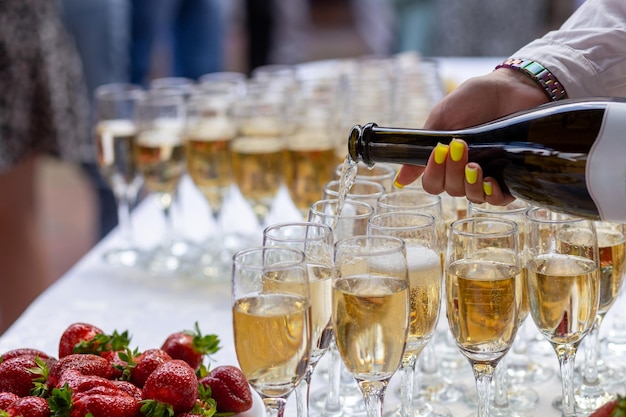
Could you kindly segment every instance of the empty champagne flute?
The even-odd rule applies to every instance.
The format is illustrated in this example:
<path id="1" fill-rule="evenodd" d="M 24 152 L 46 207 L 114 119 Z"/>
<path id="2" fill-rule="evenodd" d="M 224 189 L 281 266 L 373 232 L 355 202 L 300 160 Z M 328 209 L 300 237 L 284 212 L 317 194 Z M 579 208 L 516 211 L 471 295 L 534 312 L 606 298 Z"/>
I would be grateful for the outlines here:
<path id="1" fill-rule="evenodd" d="M 347 369 L 357 382 L 364 397 L 368 417 L 381 417 L 384 398 L 389 381 L 402 363 L 409 325 L 409 286 L 405 244 L 402 239 L 390 236 L 380 236 L 370 235 L 353 237 L 337 241 L 335 245 L 335 270 L 332 294 L 333 309 L 332 316 L 337 348 Z"/>
<path id="2" fill-rule="evenodd" d="M 392 165 L 383 163 L 378 163 L 369 169 L 364 163 L 359 162 L 357 165 L 357 170 L 356 175 L 357 179 L 366 180 L 376 182 L 382 185 L 387 193 L 394 191 L 393 183 L 396 173 L 395 169 Z M 340 179 L 344 164 L 342 163 L 335 167 L 335 175 L 336 179 Z"/>
<path id="3" fill-rule="evenodd" d="M 600 266 L 597 235 L 594 222 L 584 219 L 539 208 L 531 208 L 527 214 L 525 237 L 525 246 L 527 253 L 527 286 L 531 316 L 540 333 L 550 342 L 557 356 L 560 367 L 562 387 L 562 396 L 553 405 L 561 409 L 563 417 L 573 417 L 578 415 L 574 393 L 574 364 L 578 347 L 595 322 L 599 303 L 599 272 Z"/>
<path id="4" fill-rule="evenodd" d="M 625 252 L 626 248 L 625 229 L 623 223 L 595 222 L 598 239 L 598 247 L 600 259 L 600 281 L 599 304 L 594 323 L 585 339 L 584 344 L 585 359 L 582 368 L 582 381 L 579 387 L 575 391 L 575 401 L 578 410 L 583 413 L 590 413 L 615 398 L 615 394 L 608 387 L 612 381 L 606 382 L 615 373 L 607 367 L 600 376 L 600 346 L 599 332 L 605 316 L 614 304 L 617 298 L 623 281 L 626 259 Z"/>
<path id="5" fill-rule="evenodd" d="M 379 183 L 372 181 L 360 179 L 356 178 L 346 196 L 346 198 L 365 202 L 376 208 L 378 200 L 386 192 L 384 187 Z M 342 185 L 340 180 L 332 180 L 324 184 L 322 198 L 325 199 L 338 199 L 340 191 Z"/>
<path id="6" fill-rule="evenodd" d="M 232 279 L 232 304 L 234 339 L 237 358 L 241 369 L 249 383 L 262 397 L 268 417 L 283 416 L 286 403 L 290 394 L 305 376 L 311 350 L 311 314 L 308 277 L 304 253 L 298 249 L 279 247 L 254 247 L 236 253 L 233 258 Z"/>
<path id="7" fill-rule="evenodd" d="M 400 368 L 401 379 L 400 388 L 401 405 L 391 412 L 389 416 L 412 417 L 426 417 L 451 416 L 450 410 L 428 403 L 424 397 L 419 395 L 419 390 L 414 390 L 414 385 L 419 385 L 419 375 L 416 371 L 417 360 L 425 346 L 431 341 L 436 329 L 441 307 L 443 274 L 439 244 L 437 238 L 435 219 L 432 215 L 409 212 L 395 212 L 375 215 L 369 219 L 368 234 L 400 237 L 404 240 L 406 247 L 409 278 L 410 310 L 409 331 L 403 359 Z"/>
<path id="8" fill-rule="evenodd" d="M 513 343 L 520 322 L 519 318 L 522 313 L 523 295 L 522 263 L 520 258 L 519 237 L 516 223 L 511 220 L 485 217 L 459 220 L 452 223 L 447 247 L 445 263 L 446 307 L 448 322 L 451 333 L 462 354 L 467 358 L 472 367 L 476 383 L 477 399 L 477 417 L 486 417 L 490 415 L 490 395 L 492 378 L 497 364 L 508 351 Z"/>
<path id="9" fill-rule="evenodd" d="M 138 104 L 137 111 L 137 119 L 138 133 L 135 144 L 134 153 L 134 159 L 139 171 L 143 177 L 146 189 L 154 194 L 163 212 L 165 221 L 165 229 L 161 243 L 152 251 L 148 266 L 151 271 L 159 273 L 177 271 L 183 266 L 182 254 L 187 254 L 189 246 L 186 242 L 183 246 L 183 251 L 179 252 L 176 243 L 175 228 L 171 211 L 178 185 L 185 172 L 185 162 L 183 140 L 186 107 L 183 95 L 179 91 L 163 89 L 148 91 Z"/>
<path id="10" fill-rule="evenodd" d="M 137 132 L 137 126 L 135 120 L 135 112 L 139 101 L 144 93 L 143 88 L 137 85 L 122 83 L 113 83 L 98 87 L 95 92 L 95 107 L 96 121 L 94 129 L 98 154 L 98 163 L 101 173 L 111 187 L 116 199 L 118 208 L 118 221 L 121 239 L 119 245 L 105 252 L 104 257 L 105 261 L 112 264 L 128 266 L 133 266 L 139 264 L 141 251 L 135 245 L 130 216 L 131 208 L 135 203 L 142 183 L 142 178 L 137 169 L 133 156 L 134 143 Z"/>
<path id="11" fill-rule="evenodd" d="M 309 415 L 309 396 L 311 380 L 316 365 L 328 349 L 332 338 L 331 307 L 331 287 L 333 248 L 333 237 L 331 227 L 325 224 L 308 222 L 297 222 L 293 223 L 280 223 L 269 226 L 263 231 L 263 245 L 270 247 L 278 246 L 298 249 L 304 251 L 308 274 L 310 293 L 312 335 L 311 352 L 308 369 L 303 380 L 296 388 L 297 408 L 298 416 L 303 417 Z"/>

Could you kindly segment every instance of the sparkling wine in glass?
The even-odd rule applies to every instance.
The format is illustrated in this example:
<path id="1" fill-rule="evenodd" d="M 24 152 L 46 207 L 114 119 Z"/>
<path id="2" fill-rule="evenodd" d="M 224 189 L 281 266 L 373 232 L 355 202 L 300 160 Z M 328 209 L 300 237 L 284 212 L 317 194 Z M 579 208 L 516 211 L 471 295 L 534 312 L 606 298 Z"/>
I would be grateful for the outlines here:
<path id="1" fill-rule="evenodd" d="M 391 236 L 366 235 L 347 238 L 335 243 L 335 270 L 332 293 L 333 311 L 332 316 L 337 348 L 347 369 L 357 382 L 364 397 L 368 417 L 382 417 L 383 402 L 388 383 L 401 364 L 404 355 L 409 325 L 409 286 L 405 244 L 402 239 Z"/>
<path id="2" fill-rule="evenodd" d="M 234 338 L 237 357 L 240 367 L 251 386 L 259 393 L 265 405 L 267 417 L 282 417 L 290 394 L 306 375 L 311 350 L 312 336 L 308 273 L 304 253 L 298 249 L 278 247 L 255 247 L 237 252 L 233 258 L 232 281 L 232 305 Z"/>
<path id="3" fill-rule="evenodd" d="M 469 218 L 452 223 L 447 247 L 445 263 L 446 307 L 449 328 L 456 343 L 461 352 L 468 360 L 472 367 L 476 383 L 477 399 L 477 417 L 486 417 L 490 415 L 490 399 L 491 383 L 496 366 L 512 345 L 519 325 L 522 312 L 523 294 L 522 262 L 520 255 L 518 230 L 516 223 L 510 220 L 487 217 L 483 218 Z"/>
<path id="4" fill-rule="evenodd" d="M 435 220 L 432 215 L 412 212 L 392 212 L 394 213 L 377 214 L 370 218 L 368 226 L 368 234 L 377 235 L 394 236 L 405 240 L 409 278 L 410 309 L 409 330 L 405 351 L 400 368 L 401 379 L 400 388 L 401 405 L 389 415 L 404 417 L 424 417 L 451 416 L 450 410 L 428 403 L 424 397 L 419 395 L 419 390 L 414 390 L 414 385 L 420 385 L 416 365 L 420 354 L 435 334 L 441 306 L 443 273 Z"/>
<path id="5" fill-rule="evenodd" d="M 296 389 L 297 407 L 298 416 L 303 417 L 309 415 L 309 398 L 311 379 L 316 366 L 329 347 L 333 335 L 331 319 L 331 292 L 333 248 L 333 236 L 331 227 L 320 223 L 304 222 L 295 222 L 293 223 L 279 223 L 268 226 L 263 233 L 263 245 L 271 247 L 275 246 L 295 248 L 304 251 L 308 273 L 310 292 L 311 309 L 312 343 L 311 354 L 308 368 L 305 377 Z"/>
<path id="6" fill-rule="evenodd" d="M 541 208 L 531 208 L 527 214 L 525 237 L 525 246 L 527 253 L 527 285 L 531 317 L 540 333 L 550 342 L 558 358 L 561 373 L 562 393 L 555 405 L 561 409 L 563 417 L 573 417 L 578 415 L 575 398 L 574 375 L 575 358 L 579 345 L 593 326 L 597 315 L 600 291 L 600 263 L 597 234 L 594 222 L 569 215 L 554 212 Z"/>
<path id="7" fill-rule="evenodd" d="M 112 264 L 130 266 L 138 265 L 141 257 L 141 251 L 135 245 L 130 216 L 131 207 L 135 204 L 142 180 L 133 157 L 137 127 L 135 120 L 135 115 L 137 104 L 144 94 L 143 88 L 137 85 L 122 83 L 112 83 L 98 87 L 95 92 L 96 123 L 94 129 L 98 154 L 98 163 L 101 173 L 112 189 L 117 201 L 119 229 L 122 240 L 120 244 L 104 254 L 105 261 Z"/>

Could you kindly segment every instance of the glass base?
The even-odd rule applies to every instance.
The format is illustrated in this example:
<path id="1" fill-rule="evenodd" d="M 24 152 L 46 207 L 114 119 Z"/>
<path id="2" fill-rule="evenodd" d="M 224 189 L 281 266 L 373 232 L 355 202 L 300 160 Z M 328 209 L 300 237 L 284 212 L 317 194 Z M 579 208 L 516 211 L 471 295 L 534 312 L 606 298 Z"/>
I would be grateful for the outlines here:
<path id="1" fill-rule="evenodd" d="M 166 245 L 160 245 L 149 252 L 146 268 L 151 272 L 156 274 L 189 273 L 194 269 L 202 255 L 203 251 L 202 246 L 187 240 L 178 239 Z"/>
<path id="2" fill-rule="evenodd" d="M 526 357 L 519 360 L 509 360 L 507 367 L 507 373 L 512 384 L 531 384 L 545 382 L 554 376 L 554 371 L 547 367 L 543 366 L 539 363 L 530 360 Z"/>
<path id="3" fill-rule="evenodd" d="M 444 406 L 433 404 L 421 402 L 414 404 L 413 412 L 411 413 L 411 417 L 452 417 L 452 412 Z M 399 405 L 393 409 L 383 414 L 386 417 L 401 417 L 401 406 Z"/>
<path id="4" fill-rule="evenodd" d="M 335 410 L 326 408 L 326 400 L 328 396 L 328 388 L 323 388 L 310 394 L 310 400 L 311 414 L 327 417 L 337 417 L 342 415 L 349 416 L 367 416 L 363 395 L 354 379 L 351 384 L 347 384 L 342 381 L 340 396 L 341 410 Z"/>
<path id="5" fill-rule="evenodd" d="M 140 266 L 145 259 L 145 253 L 135 248 L 114 248 L 104 253 L 103 258 L 106 263 L 110 265 L 130 267 Z"/>
<path id="6" fill-rule="evenodd" d="M 495 406 L 493 395 L 495 391 L 494 387 L 491 388 L 491 416 L 506 416 L 523 415 L 524 412 L 532 410 L 539 404 L 539 394 L 533 389 L 528 387 L 510 386 L 507 392 L 508 406 Z M 475 389 L 468 389 L 465 393 L 464 399 L 467 404 L 472 407 L 476 407 L 477 395 Z"/>
<path id="7" fill-rule="evenodd" d="M 609 393 L 598 387 L 598 389 L 589 389 L 592 387 L 587 387 L 585 390 L 577 389 L 574 396 L 576 410 L 577 414 L 587 416 L 608 402 L 616 398 L 614 394 Z M 560 410 L 562 409 L 562 397 L 560 396 L 554 399 L 552 403 L 553 408 Z"/>

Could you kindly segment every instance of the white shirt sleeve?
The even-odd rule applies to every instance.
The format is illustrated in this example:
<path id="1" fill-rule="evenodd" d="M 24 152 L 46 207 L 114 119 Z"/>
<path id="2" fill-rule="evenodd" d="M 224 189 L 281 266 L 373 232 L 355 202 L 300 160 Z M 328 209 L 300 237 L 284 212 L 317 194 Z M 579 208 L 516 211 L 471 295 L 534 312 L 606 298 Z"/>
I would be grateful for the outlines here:
<path id="1" fill-rule="evenodd" d="M 512 57 L 529 59 L 539 62 L 553 73 L 564 87 L 570 98 L 578 98 L 608 96 L 626 97 L 626 0 L 586 0 L 558 30 L 549 32 L 541 38 L 533 41 L 516 52 Z"/>

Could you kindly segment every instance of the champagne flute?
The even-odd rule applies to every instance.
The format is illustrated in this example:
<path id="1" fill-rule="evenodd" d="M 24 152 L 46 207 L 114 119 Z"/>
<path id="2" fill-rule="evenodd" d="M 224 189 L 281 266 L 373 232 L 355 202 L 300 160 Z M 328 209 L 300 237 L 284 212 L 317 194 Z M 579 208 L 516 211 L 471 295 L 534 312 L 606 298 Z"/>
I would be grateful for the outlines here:
<path id="1" fill-rule="evenodd" d="M 98 164 L 103 176 L 111 187 L 117 201 L 119 229 L 122 242 L 116 247 L 107 251 L 104 255 L 105 261 L 112 264 L 130 266 L 137 265 L 140 259 L 140 251 L 135 245 L 132 228 L 130 212 L 133 205 L 136 201 L 142 181 L 133 158 L 133 151 L 137 128 L 135 121 L 135 113 L 138 102 L 144 94 L 143 88 L 137 85 L 122 83 L 113 83 L 100 86 L 95 91 L 96 124 L 94 128 L 98 153 Z"/>
<path id="2" fill-rule="evenodd" d="M 446 300 L 448 324 L 454 339 L 461 352 L 468 360 L 472 367 L 475 376 L 477 396 L 477 417 L 486 417 L 490 416 L 490 393 L 492 379 L 496 365 L 508 351 L 514 341 L 522 312 L 523 293 L 522 263 L 520 258 L 519 239 L 517 224 L 511 220 L 488 217 L 476 217 L 456 221 L 451 225 L 445 261 L 446 283 Z"/>
<path id="3" fill-rule="evenodd" d="M 386 192 L 391 193 L 394 189 L 393 184 L 396 172 L 392 165 L 383 163 L 378 163 L 371 167 L 367 167 L 364 163 L 357 163 L 356 179 L 365 180 L 376 182 L 380 184 L 384 187 Z M 336 179 L 340 179 L 344 165 L 343 163 L 336 165 L 335 174 Z"/>
<path id="4" fill-rule="evenodd" d="M 311 350 L 311 314 L 308 277 L 304 253 L 298 249 L 279 247 L 255 247 L 237 252 L 233 258 L 232 281 L 232 304 L 234 339 L 237 358 L 241 369 L 249 383 L 262 397 L 268 417 L 282 417 L 289 395 L 305 376 Z"/>
<path id="5" fill-rule="evenodd" d="M 378 200 L 386 192 L 384 187 L 380 183 L 372 181 L 359 179 L 358 176 L 351 186 L 349 191 L 346 195 L 346 198 L 366 202 L 376 208 Z M 341 180 L 332 180 L 324 184 L 322 198 L 325 199 L 338 199 L 342 187 Z"/>
<path id="6" fill-rule="evenodd" d="M 575 401 L 578 410 L 583 413 L 590 413 L 615 398 L 615 394 L 607 390 L 607 384 L 599 374 L 600 352 L 600 343 L 599 334 L 604 318 L 615 302 L 622 284 L 626 260 L 625 252 L 626 246 L 624 224 L 605 222 L 595 222 L 598 239 L 598 247 L 600 259 L 600 281 L 599 304 L 594 323 L 584 341 L 585 360 L 582 369 L 582 383 L 575 392 Z M 606 369 L 602 376 L 609 377 L 613 373 Z"/>
<path id="7" fill-rule="evenodd" d="M 429 403 L 419 394 L 419 390 L 414 390 L 414 384 L 419 385 L 416 363 L 421 352 L 431 340 L 435 332 L 441 307 L 442 289 L 442 272 L 441 257 L 437 235 L 435 219 L 432 215 L 409 212 L 394 212 L 375 215 L 369 219 L 368 234 L 401 237 L 406 245 L 409 276 L 410 312 L 409 333 L 402 362 L 400 367 L 401 379 L 401 406 L 391 413 L 391 416 L 409 417 L 424 417 L 451 416 L 450 411 L 442 407 L 437 407 Z"/>
<path id="8" fill-rule="evenodd" d="M 526 410 L 534 408 L 539 401 L 539 394 L 530 387 L 513 386 L 509 374 L 509 367 L 515 365 L 515 373 L 518 378 L 517 382 L 526 381 L 538 381 L 539 376 L 545 380 L 552 376 L 552 372 L 544 366 L 530 358 L 527 351 L 527 342 L 524 330 L 531 321 L 527 320 L 528 312 L 528 300 L 524 285 L 524 299 L 523 307 L 520 317 L 520 329 L 510 352 L 501 360 L 496 368 L 494 382 L 494 396 L 491 413 L 497 416 L 507 416 L 516 415 L 516 411 Z M 468 202 L 467 211 L 467 217 L 493 217 L 509 219 L 517 224 L 520 238 L 521 252 L 524 257 L 523 249 L 526 212 L 531 208 L 529 204 L 521 200 L 517 200 L 504 206 L 495 206 L 487 203 L 479 204 Z M 525 263 L 523 262 L 522 276 L 525 282 Z"/>
<path id="9" fill-rule="evenodd" d="M 289 131 L 287 121 L 284 116 L 284 99 L 281 94 L 268 90 L 266 86 L 256 83 L 248 82 L 246 96 L 236 102 L 233 111 L 238 127 L 237 137 L 232 141 L 231 149 L 235 181 L 241 193 L 252 208 L 261 227 L 265 227 L 265 220 L 272 206 L 283 180 L 284 150 L 284 136 Z"/>
<path id="10" fill-rule="evenodd" d="M 351 376 L 342 371 L 342 361 L 333 338 L 329 350 L 328 378 L 330 385 L 330 389 L 323 388 L 313 393 L 311 404 L 324 416 L 336 416 L 344 412 L 348 414 L 360 414 L 364 412 L 365 408 L 363 397 Z M 317 200 L 310 206 L 308 221 L 329 225 L 333 230 L 334 241 L 358 235 L 366 235 L 369 218 L 374 215 L 374 208 L 368 203 L 349 199 L 344 202 L 340 213 L 339 208 L 340 203 L 338 199 Z"/>
<path id="11" fill-rule="evenodd" d="M 319 223 L 305 222 L 297 222 L 295 223 L 281 223 L 268 226 L 263 233 L 263 245 L 270 247 L 277 246 L 288 247 L 302 250 L 305 254 L 305 261 L 307 266 L 310 291 L 311 307 L 312 341 L 311 354 L 307 371 L 303 380 L 296 388 L 297 408 L 298 416 L 309 416 L 309 395 L 312 376 L 317 364 L 328 349 L 332 338 L 331 307 L 331 279 L 332 275 L 333 239 L 332 230 L 330 226 Z"/>
<path id="12" fill-rule="evenodd" d="M 408 271 L 404 241 L 398 237 L 369 235 L 357 236 L 337 241 L 335 245 L 335 270 L 332 294 L 333 309 L 332 316 L 337 348 L 346 367 L 357 382 L 364 397 L 368 417 L 381 417 L 384 398 L 389 381 L 401 364 L 407 337 L 409 324 L 409 292 Z"/>
<path id="13" fill-rule="evenodd" d="M 578 346 L 593 326 L 598 311 L 599 299 L 600 265 L 597 236 L 595 224 L 591 221 L 569 215 L 554 212 L 541 208 L 531 208 L 527 214 L 525 245 L 527 253 L 527 286 L 531 316 L 540 333 L 548 340 L 554 349 L 559 362 L 562 386 L 562 396 L 554 406 L 561 409 L 563 417 L 573 417 L 577 415 L 574 393 L 574 364 Z"/>
<path id="14" fill-rule="evenodd" d="M 183 135 L 185 119 L 185 103 L 183 94 L 176 90 L 149 90 L 138 104 L 137 111 L 137 119 L 138 133 L 135 144 L 135 151 L 134 158 L 138 168 L 143 177 L 146 188 L 155 195 L 164 215 L 165 221 L 165 231 L 161 242 L 153 251 L 148 267 L 151 271 L 159 273 L 178 271 L 183 265 L 182 253 L 177 251 L 175 231 L 171 210 L 178 185 L 185 171 L 185 164 L 183 140 Z M 185 244 L 185 252 L 189 247 Z"/>

